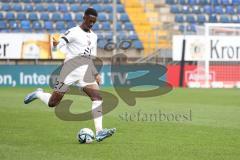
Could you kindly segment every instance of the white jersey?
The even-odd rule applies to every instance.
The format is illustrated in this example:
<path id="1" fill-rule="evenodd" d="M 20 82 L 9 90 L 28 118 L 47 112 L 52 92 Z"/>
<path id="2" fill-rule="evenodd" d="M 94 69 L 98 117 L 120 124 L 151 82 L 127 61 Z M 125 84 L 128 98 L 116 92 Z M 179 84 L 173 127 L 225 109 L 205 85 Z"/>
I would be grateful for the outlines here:
<path id="1" fill-rule="evenodd" d="M 60 40 L 58 46 L 57 46 L 62 52 L 66 54 L 66 56 L 65 61 L 66 61 L 80 55 L 91 56 L 96 56 L 97 54 L 97 36 L 95 33 L 90 30 L 90 32 L 86 32 L 79 27 L 81 26 L 77 26 L 68 30 Z"/>

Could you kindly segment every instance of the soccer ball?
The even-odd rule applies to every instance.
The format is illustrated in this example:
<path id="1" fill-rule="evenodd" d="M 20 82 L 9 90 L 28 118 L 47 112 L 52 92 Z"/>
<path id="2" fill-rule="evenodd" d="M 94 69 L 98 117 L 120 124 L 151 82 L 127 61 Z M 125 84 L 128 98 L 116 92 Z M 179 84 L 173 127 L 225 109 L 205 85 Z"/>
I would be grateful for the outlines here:
<path id="1" fill-rule="evenodd" d="M 94 137 L 95 137 L 94 133 L 91 129 L 87 128 L 85 128 L 81 129 L 77 134 L 77 138 L 78 140 L 82 145 L 82 143 L 86 143 L 88 144 L 93 142 L 94 141 Z"/>

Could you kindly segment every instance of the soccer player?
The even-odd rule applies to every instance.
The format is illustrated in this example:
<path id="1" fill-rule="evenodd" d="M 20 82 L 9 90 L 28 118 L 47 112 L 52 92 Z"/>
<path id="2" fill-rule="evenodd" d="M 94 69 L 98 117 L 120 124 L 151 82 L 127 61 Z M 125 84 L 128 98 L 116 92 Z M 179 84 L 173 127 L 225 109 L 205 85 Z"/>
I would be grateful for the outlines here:
<path id="1" fill-rule="evenodd" d="M 36 99 L 40 99 L 43 102 L 50 107 L 54 107 L 58 105 L 63 97 L 69 86 L 75 83 L 82 88 L 85 93 L 89 96 L 92 101 L 92 113 L 94 121 L 96 132 L 96 140 L 101 141 L 104 139 L 113 135 L 116 130 L 115 128 L 109 129 L 102 129 L 102 98 L 99 93 L 99 85 L 101 78 L 96 69 L 88 69 L 93 67 L 93 61 L 88 57 L 96 56 L 97 44 L 97 36 L 91 29 L 95 23 L 97 19 L 97 12 L 92 8 L 88 8 L 85 12 L 83 17 L 83 21 L 81 25 L 72 28 L 65 32 L 64 36 L 61 37 L 59 41 L 53 38 L 53 45 L 59 49 L 66 54 L 63 66 L 60 73 L 60 78 L 55 85 L 54 90 L 52 94 L 44 92 L 43 89 L 40 88 L 33 92 L 27 95 L 24 100 L 24 103 L 27 104 L 31 102 Z M 68 73 L 66 77 L 62 77 L 65 79 L 61 79 L 61 75 L 66 74 L 66 70 L 69 68 L 75 68 L 74 60 L 81 63 L 81 60 L 84 64 Z M 85 79 L 87 73 L 88 79 L 92 79 L 94 81 L 86 82 Z M 74 63 L 67 63 L 71 61 Z M 87 63 L 89 65 L 84 65 Z"/>

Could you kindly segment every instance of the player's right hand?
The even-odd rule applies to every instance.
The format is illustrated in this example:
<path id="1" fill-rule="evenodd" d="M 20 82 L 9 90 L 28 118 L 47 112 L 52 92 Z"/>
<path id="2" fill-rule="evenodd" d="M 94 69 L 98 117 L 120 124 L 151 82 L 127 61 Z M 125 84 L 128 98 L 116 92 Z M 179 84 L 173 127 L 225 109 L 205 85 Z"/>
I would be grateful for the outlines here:
<path id="1" fill-rule="evenodd" d="M 97 84 L 100 85 L 101 83 L 101 75 L 99 74 L 98 73 L 95 77 Z"/>

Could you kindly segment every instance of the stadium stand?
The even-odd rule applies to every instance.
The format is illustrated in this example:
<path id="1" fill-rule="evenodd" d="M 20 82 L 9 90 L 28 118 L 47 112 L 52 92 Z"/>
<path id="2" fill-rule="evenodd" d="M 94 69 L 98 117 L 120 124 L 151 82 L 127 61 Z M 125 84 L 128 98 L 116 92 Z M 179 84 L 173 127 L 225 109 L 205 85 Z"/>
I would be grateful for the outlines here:
<path id="1" fill-rule="evenodd" d="M 0 3 L 1 12 L 0 13 L 0 32 L 32 32 L 39 33 L 43 32 L 56 33 L 61 33 L 74 26 L 82 21 L 84 11 L 89 7 L 95 8 L 99 13 L 99 20 L 93 28 L 97 34 L 105 39 L 112 40 L 112 30 L 113 26 L 112 22 L 113 18 L 113 11 L 112 0 L 21 0 L 23 1 L 15 0 L 2 0 Z M 125 11 L 123 4 L 118 0 L 117 5 L 117 18 L 118 22 L 116 25 L 117 31 L 121 31 L 117 38 L 119 40 L 127 39 L 131 39 L 135 45 L 131 45 L 139 50 L 143 50 L 143 46 L 137 35 L 139 35 L 135 32 L 135 28 L 131 21 L 130 22 L 129 16 Z M 103 46 L 104 42 L 101 41 L 100 48 Z"/>
<path id="2" fill-rule="evenodd" d="M 180 32 L 184 32 L 186 30 L 190 32 L 196 32 L 196 26 L 198 25 L 202 25 L 205 23 L 239 23 L 239 18 L 238 13 L 239 15 L 240 8 L 238 5 L 240 4 L 240 0 L 168 0 L 164 1 L 170 6 L 170 9 L 171 13 L 175 15 L 175 23 L 176 21 Z"/>

